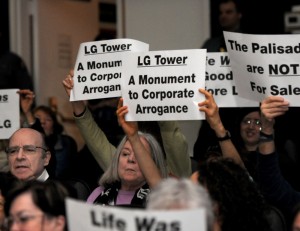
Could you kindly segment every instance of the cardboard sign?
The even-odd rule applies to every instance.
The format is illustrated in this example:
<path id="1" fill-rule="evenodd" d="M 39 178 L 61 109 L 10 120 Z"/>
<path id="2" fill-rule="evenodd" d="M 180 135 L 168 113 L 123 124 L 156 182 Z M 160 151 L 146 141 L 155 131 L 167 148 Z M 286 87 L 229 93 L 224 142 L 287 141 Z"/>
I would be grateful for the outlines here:
<path id="1" fill-rule="evenodd" d="M 124 64 L 127 68 L 124 70 L 124 74 L 121 80 L 122 87 L 122 96 L 124 99 L 124 105 L 128 106 L 129 113 L 125 116 L 127 121 L 151 121 L 174 120 L 197 120 L 205 118 L 204 113 L 198 111 L 198 103 L 204 100 L 204 96 L 197 89 L 205 87 L 205 69 L 206 49 L 195 49 L 193 50 L 152 51 L 146 52 L 132 53 L 128 54 Z"/>
<path id="2" fill-rule="evenodd" d="M 149 231 L 153 231 L 157 230 L 164 231 L 206 231 L 207 224 L 205 217 L 205 210 L 200 208 L 193 210 L 179 210 L 157 211 L 150 211 L 135 209 L 95 205 L 89 204 L 71 199 L 67 199 L 66 203 L 67 209 L 67 213 L 68 227 L 70 231 Z"/>
<path id="3" fill-rule="evenodd" d="M 70 96 L 70 101 L 84 100 L 100 98 L 104 98 L 117 97 L 121 96 L 121 86 L 120 81 L 123 74 L 125 54 L 130 52 L 145 51 L 149 51 L 149 45 L 140 41 L 129 39 L 115 39 L 109 40 L 83 43 L 80 45 L 74 70 L 74 86 Z"/>
<path id="4" fill-rule="evenodd" d="M 19 94 L 17 93 L 18 89 L 10 89 L 8 90 L 0 90 L 0 139 L 8 139 L 16 130 L 20 128 L 20 115 L 19 104 L 20 106 L 19 98 Z"/>
<path id="5" fill-rule="evenodd" d="M 234 78 L 238 91 L 242 97 L 249 99 L 255 100 L 259 102 L 267 96 L 275 95 L 282 96 L 290 102 L 290 106 L 300 106 L 300 99 L 299 101 L 300 90 L 300 34 L 280 35 L 253 35 L 229 32 L 224 32 L 227 49 L 230 57 L 233 75 L 238 77 Z"/>

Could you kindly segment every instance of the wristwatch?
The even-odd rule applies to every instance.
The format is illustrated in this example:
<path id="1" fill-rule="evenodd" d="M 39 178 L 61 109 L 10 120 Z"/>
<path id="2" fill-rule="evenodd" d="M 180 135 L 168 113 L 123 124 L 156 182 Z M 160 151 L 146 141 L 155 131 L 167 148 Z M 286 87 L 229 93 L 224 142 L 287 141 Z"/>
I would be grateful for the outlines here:
<path id="1" fill-rule="evenodd" d="M 259 138 L 260 142 L 270 142 L 274 140 L 274 135 L 272 134 L 269 135 L 264 133 L 261 131 L 260 132 L 260 140 Z"/>
<path id="2" fill-rule="evenodd" d="M 231 135 L 229 131 L 227 130 L 226 129 L 226 133 L 224 137 L 217 137 L 217 139 L 219 142 L 231 139 Z"/>

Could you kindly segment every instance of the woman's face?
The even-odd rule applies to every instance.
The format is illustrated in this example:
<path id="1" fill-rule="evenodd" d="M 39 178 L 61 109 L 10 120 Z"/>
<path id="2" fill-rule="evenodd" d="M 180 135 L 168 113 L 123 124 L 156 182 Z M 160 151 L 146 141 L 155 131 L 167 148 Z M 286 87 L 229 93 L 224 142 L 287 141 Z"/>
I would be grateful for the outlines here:
<path id="1" fill-rule="evenodd" d="M 122 185 L 120 189 L 127 190 L 135 190 L 140 187 L 145 183 L 145 179 L 135 158 L 135 155 L 132 149 L 131 145 L 129 141 L 126 141 L 126 142 L 121 152 L 119 157 L 118 168 L 118 174 L 121 180 Z M 150 148 L 148 143 L 145 139 L 141 138 L 141 140 L 146 149 L 150 152 Z"/>
<path id="2" fill-rule="evenodd" d="M 260 116 L 258 111 L 254 111 L 246 115 L 243 119 L 240 124 L 240 134 L 244 142 L 246 147 L 249 146 L 254 146 L 258 145 L 259 141 L 259 134 L 261 125 L 260 120 Z M 253 150 L 249 150 L 247 151 L 251 151 Z"/>
<path id="3" fill-rule="evenodd" d="M 45 215 L 42 210 L 41 210 L 33 203 L 32 196 L 30 192 L 25 193 L 21 194 L 17 197 L 15 199 L 11 205 L 9 212 L 10 215 L 7 222 L 8 222 L 9 230 L 14 231 L 60 231 L 64 230 L 65 222 L 63 216 L 56 217 L 50 218 Z"/>
<path id="4" fill-rule="evenodd" d="M 291 230 L 296 231 L 300 231 L 300 212 L 298 212 L 294 219 L 293 225 L 293 229 Z"/>
<path id="5" fill-rule="evenodd" d="M 41 124 L 42 127 L 46 135 L 47 136 L 51 135 L 53 132 L 53 121 L 50 115 L 45 112 L 41 110 L 37 110 L 34 115 L 34 116 L 40 120 Z"/>

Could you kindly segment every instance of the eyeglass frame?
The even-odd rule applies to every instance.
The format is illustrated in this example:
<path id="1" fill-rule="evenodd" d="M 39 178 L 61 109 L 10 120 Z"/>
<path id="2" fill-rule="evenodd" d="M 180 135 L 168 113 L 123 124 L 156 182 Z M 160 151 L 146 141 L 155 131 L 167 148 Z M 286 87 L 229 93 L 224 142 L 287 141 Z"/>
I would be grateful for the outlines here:
<path id="1" fill-rule="evenodd" d="M 242 123 L 246 125 L 254 124 L 252 125 L 257 126 L 261 127 L 261 121 L 258 119 L 245 119 L 241 121 L 243 122 Z"/>
<path id="2" fill-rule="evenodd" d="M 22 148 L 24 153 L 29 155 L 35 153 L 36 153 L 37 149 L 41 149 L 45 151 L 45 152 L 50 151 L 45 147 L 38 146 L 32 145 L 25 145 L 21 146 L 17 146 L 7 147 L 6 146 L 5 151 L 8 156 L 13 156 L 19 153 L 20 149 Z M 13 150 L 11 151 L 9 150 L 13 148 L 16 148 L 16 150 Z M 32 150 L 31 151 L 27 149 L 29 149 L 32 148 Z M 14 151 L 13 153 L 11 152 Z"/>
<path id="3" fill-rule="evenodd" d="M 45 214 L 43 213 L 41 214 L 35 214 L 30 215 L 22 214 L 15 217 L 11 216 L 6 217 L 4 220 L 3 226 L 5 230 L 9 230 L 14 223 L 18 224 L 18 226 L 22 226 L 26 225 L 29 221 L 33 220 L 38 217 L 42 217 L 43 221 L 44 220 Z"/>

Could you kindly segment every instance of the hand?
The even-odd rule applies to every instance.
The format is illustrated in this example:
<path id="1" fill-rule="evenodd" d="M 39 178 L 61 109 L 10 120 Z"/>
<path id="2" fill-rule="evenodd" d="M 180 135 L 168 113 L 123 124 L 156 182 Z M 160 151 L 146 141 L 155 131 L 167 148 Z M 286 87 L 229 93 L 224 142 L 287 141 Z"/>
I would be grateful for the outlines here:
<path id="1" fill-rule="evenodd" d="M 275 118 L 286 113 L 287 110 L 288 112 L 289 106 L 289 102 L 284 100 L 284 98 L 279 96 L 270 96 L 266 98 L 261 102 L 260 111 L 261 109 L 261 114 L 262 132 L 266 131 L 267 133 L 268 134 L 273 132 L 273 126 L 275 122 Z"/>
<path id="2" fill-rule="evenodd" d="M 118 108 L 116 112 L 117 113 L 118 121 L 119 125 L 122 126 L 123 130 L 127 136 L 128 137 L 130 137 L 138 134 L 138 126 L 137 122 L 129 122 L 125 121 L 125 116 L 128 112 L 128 108 L 127 106 L 123 106 L 123 98 L 120 98 L 118 104 Z"/>
<path id="3" fill-rule="evenodd" d="M 20 104 L 22 111 L 25 115 L 31 112 L 31 108 L 33 104 L 35 96 L 34 92 L 28 89 L 23 89 L 16 92 L 20 95 Z"/>
<path id="4" fill-rule="evenodd" d="M 199 89 L 199 92 L 205 95 L 206 100 L 198 104 L 199 108 L 199 110 L 205 112 L 206 118 L 207 121 L 212 129 L 217 133 L 218 133 L 218 130 L 223 129 L 225 130 L 222 123 L 219 113 L 219 110 L 217 105 L 214 100 L 213 95 L 207 91 L 203 89 Z"/>
<path id="5" fill-rule="evenodd" d="M 68 96 L 70 97 L 70 93 L 74 86 L 74 81 L 73 79 L 74 75 L 74 71 L 72 70 L 71 69 L 69 73 L 63 81 L 62 83 Z"/>

